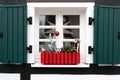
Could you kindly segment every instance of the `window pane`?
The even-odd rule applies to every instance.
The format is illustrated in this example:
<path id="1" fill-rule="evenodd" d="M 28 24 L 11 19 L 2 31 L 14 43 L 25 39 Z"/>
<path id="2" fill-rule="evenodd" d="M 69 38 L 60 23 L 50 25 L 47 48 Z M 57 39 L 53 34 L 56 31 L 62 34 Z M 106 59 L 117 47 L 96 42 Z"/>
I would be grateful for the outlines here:
<path id="1" fill-rule="evenodd" d="M 67 48 L 69 51 L 69 49 L 75 51 L 80 51 L 80 43 L 76 44 L 78 43 L 72 42 L 63 42 L 63 48 Z M 78 46 L 78 44 L 79 44 L 79 45 Z"/>
<path id="2" fill-rule="evenodd" d="M 70 46 L 76 46 L 76 43 L 72 42 L 63 42 L 63 46 L 65 47 Z"/>
<path id="3" fill-rule="evenodd" d="M 42 51 L 55 51 L 55 42 L 39 42 L 39 52 Z"/>
<path id="4" fill-rule="evenodd" d="M 79 34 L 79 29 L 65 29 L 63 30 L 64 34 L 64 39 L 72 39 L 79 38 L 80 32 Z"/>
<path id="5" fill-rule="evenodd" d="M 79 15 L 64 15 L 63 18 L 63 25 L 68 25 L 66 26 L 71 25 L 80 25 Z"/>
<path id="6" fill-rule="evenodd" d="M 55 30 L 54 28 L 52 29 L 39 29 L 39 39 L 50 39 L 50 35 L 52 39 L 56 39 L 55 38 L 54 34 Z"/>
<path id="7" fill-rule="evenodd" d="M 54 26 L 56 24 L 56 20 L 55 15 L 40 15 L 40 19 L 39 17 L 40 21 L 39 19 L 39 25 L 41 25 L 46 26 L 44 25 L 49 26 Z"/>

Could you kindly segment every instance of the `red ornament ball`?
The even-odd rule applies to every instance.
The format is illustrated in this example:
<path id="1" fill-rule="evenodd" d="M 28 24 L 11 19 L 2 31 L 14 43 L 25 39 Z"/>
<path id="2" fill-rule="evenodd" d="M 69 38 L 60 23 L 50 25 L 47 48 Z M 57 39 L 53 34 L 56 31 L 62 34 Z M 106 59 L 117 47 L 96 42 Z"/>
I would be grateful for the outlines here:
<path id="1" fill-rule="evenodd" d="M 57 36 L 59 35 L 59 32 L 57 31 L 56 30 L 54 34 Z"/>

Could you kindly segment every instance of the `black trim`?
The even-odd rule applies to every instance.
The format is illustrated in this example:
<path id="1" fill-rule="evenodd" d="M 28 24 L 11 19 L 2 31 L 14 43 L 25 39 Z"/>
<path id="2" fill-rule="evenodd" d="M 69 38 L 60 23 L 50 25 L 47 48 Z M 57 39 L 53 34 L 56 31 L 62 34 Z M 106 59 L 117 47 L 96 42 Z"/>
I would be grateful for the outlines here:
<path id="1" fill-rule="evenodd" d="M 95 0 L 25 0 L 28 2 L 95 2 Z"/>
<path id="2" fill-rule="evenodd" d="M 60 68 L 51 67 L 53 68 L 47 68 L 43 67 L 41 68 L 33 67 L 32 68 L 30 64 L 20 64 L 16 65 L 8 64 L 0 64 L 0 73 L 22 73 L 27 74 L 25 73 L 34 74 L 120 74 L 120 66 L 99 66 L 94 64 L 90 65 L 90 68 L 74 68 L 76 67 L 70 68 L 65 68 L 67 67 L 62 68 L 58 67 Z"/>
<path id="3" fill-rule="evenodd" d="M 26 0 L 0 0 L 0 4 L 23 4 L 27 3 Z"/>
<path id="4" fill-rule="evenodd" d="M 92 74 L 96 74 L 99 75 L 97 74 L 104 75 L 120 75 L 120 66 L 102 66 L 94 65 L 90 65 L 90 68 L 34 68 L 30 66 L 32 65 L 28 64 L 20 64 L 16 65 L 8 64 L 0 64 L 0 73 L 20 73 L 21 75 L 20 77 L 22 78 L 19 80 L 30 80 L 30 75 L 33 74 L 71 74 L 75 75 L 75 74 L 79 75 L 83 74 L 81 75 L 85 74 L 84 75 Z"/>
<path id="5" fill-rule="evenodd" d="M 113 75 L 120 74 L 120 67 L 114 66 L 103 66 L 105 67 L 101 66 L 101 67 L 97 65 L 91 65 L 90 68 L 31 68 L 31 74 L 96 74 L 107 75 L 111 75 L 115 74 Z"/>
<path id="6" fill-rule="evenodd" d="M 20 80 L 30 80 L 31 76 L 30 78 L 31 74 L 30 76 L 31 72 L 31 66 L 29 65 L 24 64 L 21 69 L 21 73 Z"/>
<path id="7" fill-rule="evenodd" d="M 98 5 L 103 5 L 116 6 L 120 6 L 120 0 L 95 0 L 95 4 Z"/>

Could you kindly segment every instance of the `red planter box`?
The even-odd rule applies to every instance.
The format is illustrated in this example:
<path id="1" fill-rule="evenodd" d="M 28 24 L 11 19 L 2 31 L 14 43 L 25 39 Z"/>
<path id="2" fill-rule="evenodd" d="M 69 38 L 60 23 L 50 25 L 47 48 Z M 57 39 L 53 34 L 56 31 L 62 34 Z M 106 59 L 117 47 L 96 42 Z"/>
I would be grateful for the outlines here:
<path id="1" fill-rule="evenodd" d="M 53 65 L 75 65 L 80 63 L 80 53 L 78 52 L 50 52 L 45 51 L 41 52 L 41 63 L 44 64 L 50 65 L 48 64 Z"/>

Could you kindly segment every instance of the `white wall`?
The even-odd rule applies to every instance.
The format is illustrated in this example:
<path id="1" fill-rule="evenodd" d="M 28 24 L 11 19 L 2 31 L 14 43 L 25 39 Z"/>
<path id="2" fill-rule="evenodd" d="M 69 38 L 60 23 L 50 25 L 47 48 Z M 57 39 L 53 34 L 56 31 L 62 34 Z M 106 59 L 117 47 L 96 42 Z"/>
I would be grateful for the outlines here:
<path id="1" fill-rule="evenodd" d="M 20 80 L 20 74 L 6 74 L 0 73 L 0 80 Z"/>
<path id="2" fill-rule="evenodd" d="M 58 75 L 52 74 L 41 74 L 43 75 L 32 74 L 31 76 L 31 80 L 119 80 L 120 79 L 120 75 L 64 75 L 56 74 Z M 0 73 L 0 80 L 20 80 L 20 74 L 10 74 Z"/>
<path id="3" fill-rule="evenodd" d="M 31 75 L 31 80 L 120 80 L 120 75 Z"/>

